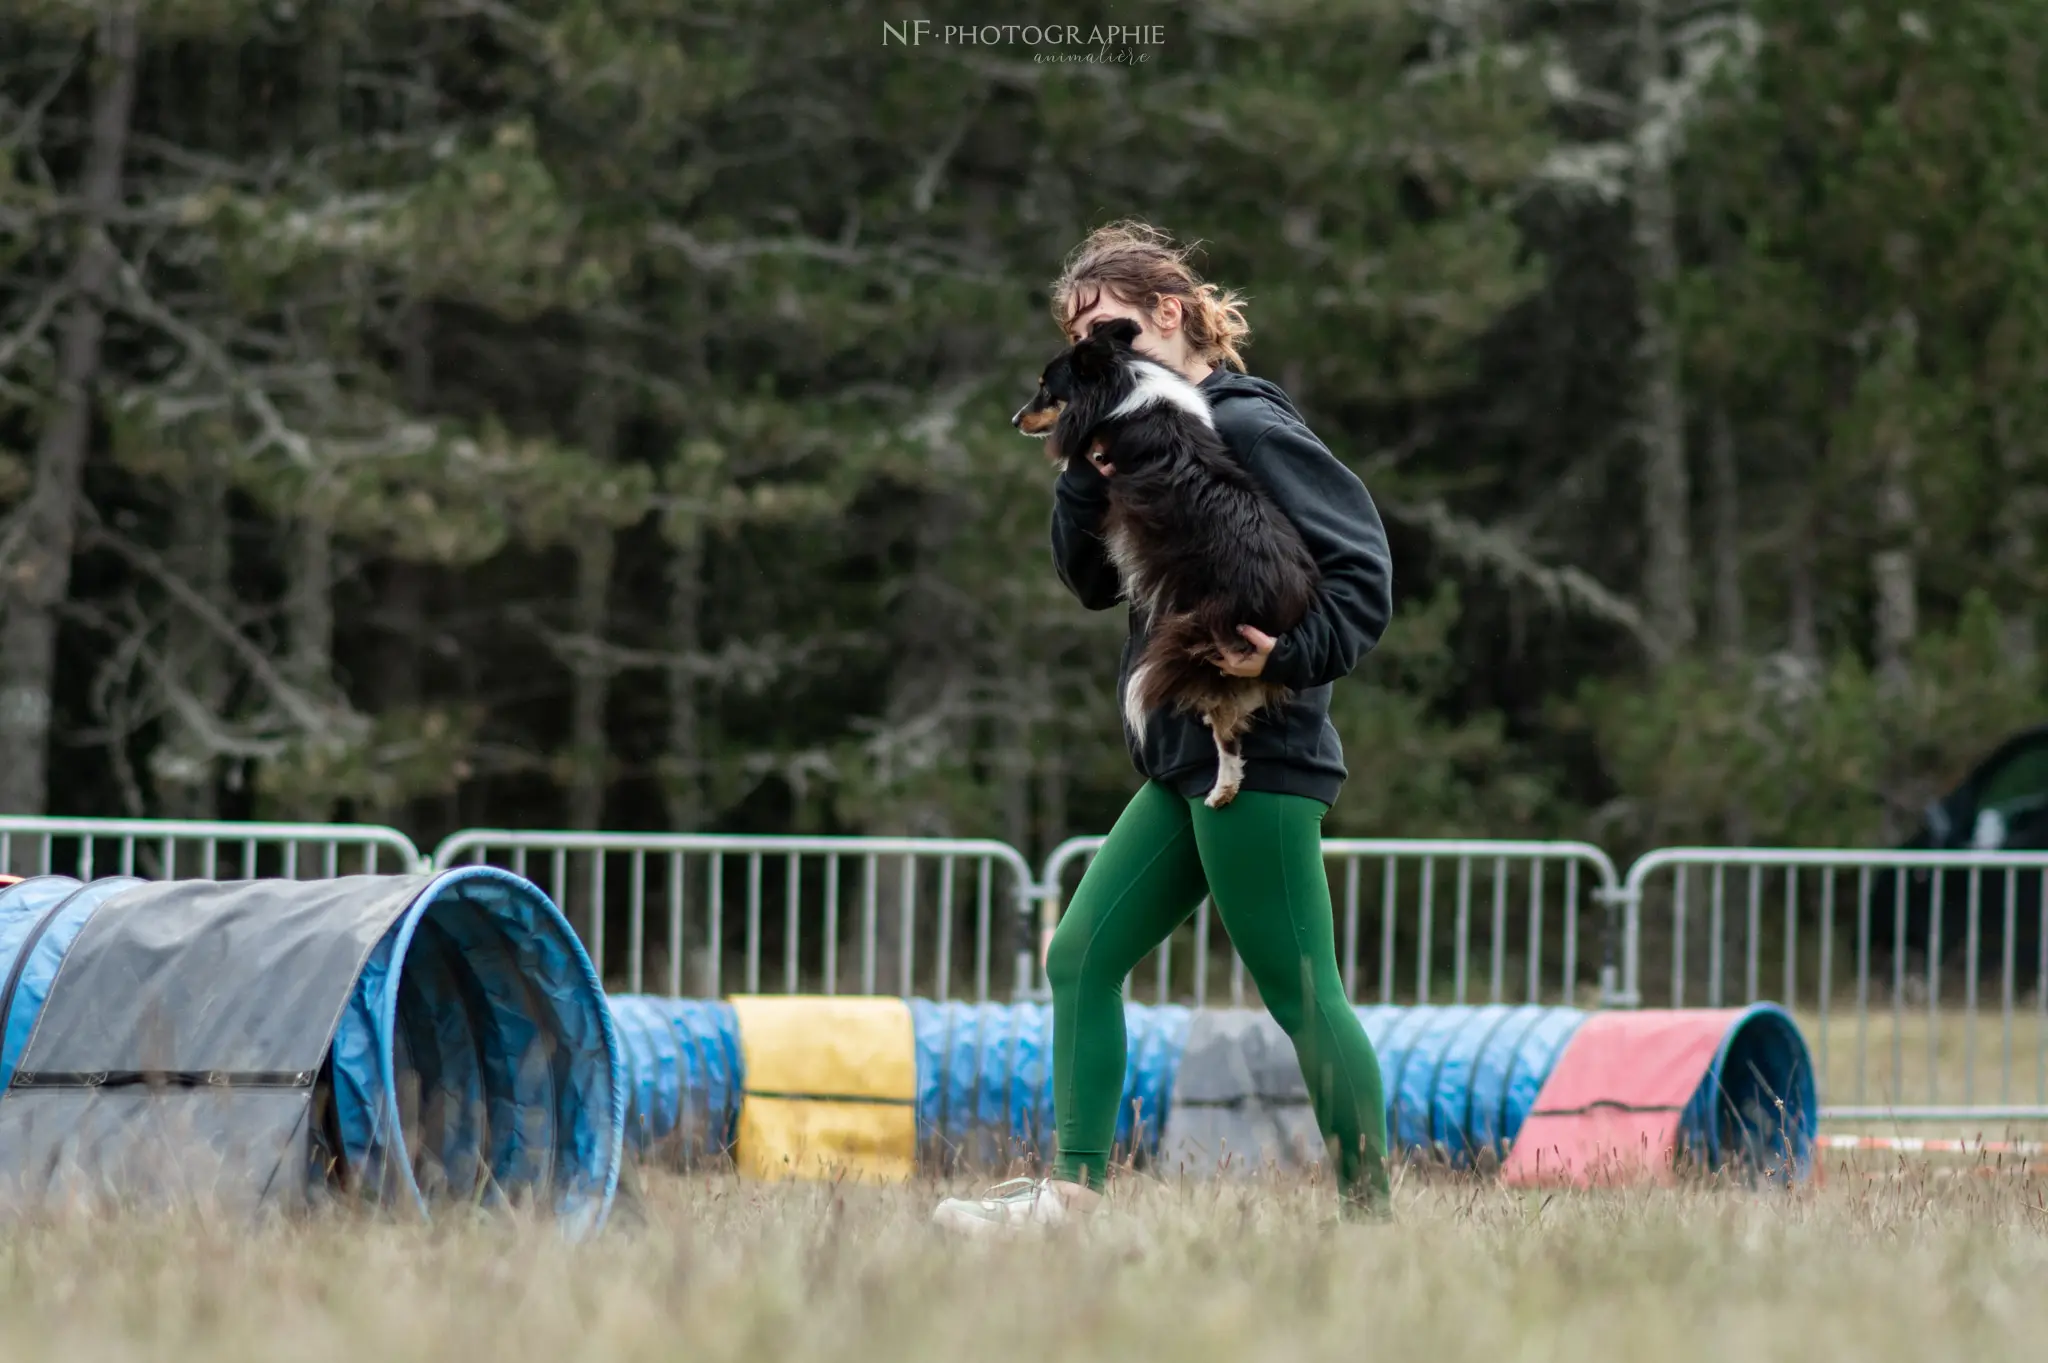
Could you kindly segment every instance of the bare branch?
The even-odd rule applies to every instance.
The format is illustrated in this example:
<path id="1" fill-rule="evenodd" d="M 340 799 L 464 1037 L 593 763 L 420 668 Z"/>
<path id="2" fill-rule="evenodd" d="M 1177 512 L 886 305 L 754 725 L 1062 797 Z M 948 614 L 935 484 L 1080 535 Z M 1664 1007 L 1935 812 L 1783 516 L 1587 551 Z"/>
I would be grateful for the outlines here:
<path id="1" fill-rule="evenodd" d="M 1622 629 L 1647 651 L 1653 643 L 1653 634 L 1636 606 L 1577 567 L 1555 567 L 1539 561 L 1515 537 L 1456 515 L 1438 500 L 1413 504 L 1388 503 L 1383 506 L 1388 516 L 1425 531 L 1445 551 L 1473 566 L 1491 570 L 1507 580 L 1533 586 L 1554 609 L 1573 610 Z"/>
<path id="2" fill-rule="evenodd" d="M 872 636 L 857 632 L 820 633 L 794 642 L 775 636 L 732 642 L 713 652 L 697 652 L 633 649 L 582 633 L 556 630 L 546 625 L 531 608 L 515 607 L 507 613 L 512 620 L 534 633 L 564 665 L 594 664 L 608 672 L 648 670 L 678 673 L 699 680 L 722 680 L 752 691 L 762 690 L 780 676 L 812 665 L 822 656 L 869 642 Z"/>
<path id="3" fill-rule="evenodd" d="M 287 424 L 266 393 L 248 381 L 239 368 L 213 340 L 153 299 L 137 272 L 125 259 L 117 262 L 118 277 L 122 287 L 122 305 L 140 319 L 152 322 L 171 334 L 237 394 L 262 425 L 266 439 L 249 452 L 256 453 L 267 445 L 278 445 L 299 466 L 310 469 L 315 465 L 310 440 Z"/>
<path id="4" fill-rule="evenodd" d="M 708 272 L 727 272 L 749 259 L 767 256 L 797 256 L 849 267 L 886 267 L 910 273 L 947 277 L 994 285 L 1003 282 L 991 273 L 950 262 L 909 245 L 900 244 L 883 247 L 850 246 L 810 237 L 746 238 L 718 242 L 706 241 L 674 223 L 658 223 L 648 231 L 651 242 L 680 252 L 693 266 Z"/>
<path id="5" fill-rule="evenodd" d="M 319 703 L 285 678 L 267 655 L 221 614 L 215 605 L 167 566 L 155 553 L 109 528 L 88 507 L 83 513 L 88 519 L 86 534 L 88 540 L 109 549 L 155 580 L 169 595 L 188 610 L 238 656 L 253 677 L 291 719 L 307 733 L 316 736 L 336 736 L 338 730 L 353 734 L 367 729 L 367 722 L 352 711 Z"/>
<path id="6" fill-rule="evenodd" d="M 70 297 L 73 290 L 73 282 L 68 275 L 51 284 L 45 291 L 28 318 L 12 335 L 0 339 L 0 372 L 4 372 L 14 361 L 16 356 L 39 336 L 49 324 L 59 307 Z"/>
<path id="7" fill-rule="evenodd" d="M 84 44 L 82 39 L 75 44 L 57 74 L 22 109 L 20 118 L 0 143 L 0 157 L 10 155 L 36 134 L 42 124 L 44 113 L 62 91 L 78 68 L 84 52 Z"/>

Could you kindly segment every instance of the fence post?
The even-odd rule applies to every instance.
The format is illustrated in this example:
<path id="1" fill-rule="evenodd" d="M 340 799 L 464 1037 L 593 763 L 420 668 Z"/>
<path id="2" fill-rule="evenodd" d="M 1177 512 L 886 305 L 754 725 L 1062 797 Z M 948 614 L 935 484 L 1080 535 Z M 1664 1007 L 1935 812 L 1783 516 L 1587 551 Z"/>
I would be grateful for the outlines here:
<path id="1" fill-rule="evenodd" d="M 1017 887 L 1015 962 L 1012 997 L 1016 1001 L 1043 1001 L 1049 998 L 1049 990 L 1038 983 L 1040 979 L 1037 922 L 1044 887 L 1032 882 L 1020 882 Z"/>
<path id="2" fill-rule="evenodd" d="M 1621 886 L 1603 884 L 1594 893 L 1594 899 L 1604 907 L 1602 957 L 1599 978 L 1598 1006 L 1602 1008 L 1637 1008 L 1641 1002 L 1633 959 L 1634 928 L 1639 904 L 1640 888 L 1632 878 Z"/>

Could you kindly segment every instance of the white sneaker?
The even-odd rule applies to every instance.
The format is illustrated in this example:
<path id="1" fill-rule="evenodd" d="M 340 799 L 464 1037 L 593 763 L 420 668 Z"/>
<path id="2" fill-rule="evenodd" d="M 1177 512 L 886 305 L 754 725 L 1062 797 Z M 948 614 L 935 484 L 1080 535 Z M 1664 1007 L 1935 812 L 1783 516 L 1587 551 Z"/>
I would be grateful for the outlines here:
<path id="1" fill-rule="evenodd" d="M 1067 1223 L 1086 1213 L 1080 1203 L 1091 1206 L 1100 1196 L 1072 1184 L 1022 1178 L 995 1185 L 979 1198 L 948 1198 L 933 1212 L 932 1223 L 946 1229 L 972 1235 L 1032 1232 Z"/>

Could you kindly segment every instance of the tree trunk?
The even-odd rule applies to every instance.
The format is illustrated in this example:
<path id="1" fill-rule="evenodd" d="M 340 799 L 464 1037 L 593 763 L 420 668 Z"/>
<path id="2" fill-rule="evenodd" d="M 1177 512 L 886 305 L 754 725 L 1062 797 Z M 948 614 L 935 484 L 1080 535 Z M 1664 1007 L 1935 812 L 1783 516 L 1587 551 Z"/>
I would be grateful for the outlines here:
<path id="1" fill-rule="evenodd" d="M 903 596 L 892 630 L 895 658 L 883 723 L 891 729 L 907 728 L 934 720 L 946 725 L 949 750 L 956 724 L 947 714 L 953 699 L 965 689 L 954 682 L 961 669 L 972 666 L 973 642 L 955 607 L 923 584 L 944 570 L 945 556 L 962 525 L 970 523 L 967 511 L 953 494 L 941 490 L 925 500 L 915 537 L 914 577 Z M 878 905 L 877 984 L 885 993 L 899 989 L 908 965 L 918 980 L 934 980 L 933 963 L 927 959 L 912 960 L 905 952 L 905 934 L 916 951 L 916 923 L 905 922 L 901 893 L 904 883 L 901 868 L 885 857 Z M 871 831 L 887 836 L 938 837 L 949 835 L 951 813 L 944 801 L 929 793 L 929 784 L 911 779 L 919 789 L 886 796 Z M 953 452 L 949 449 L 934 452 L 934 475 L 942 481 L 952 470 L 944 462 Z M 961 959 L 962 947 L 955 945 L 955 960 Z"/>
<path id="2" fill-rule="evenodd" d="M 2025 448 L 2009 417 L 2001 413 L 1998 455 L 2002 483 L 1996 516 L 1997 560 L 2004 586 L 2003 599 L 2016 604 L 2002 612 L 2002 635 L 2007 665 L 2018 672 L 2030 672 L 2038 666 L 2037 556 L 2039 539 L 2035 528 L 2044 509 L 2044 490 L 2030 478 Z"/>
<path id="3" fill-rule="evenodd" d="M 1724 659 L 1740 658 L 1744 641 L 1744 603 L 1742 577 L 1742 553 L 1738 470 L 1732 426 L 1725 412 L 1718 408 L 1712 413 L 1708 447 L 1709 494 L 1712 527 L 1713 631 L 1715 647 Z"/>
<path id="4" fill-rule="evenodd" d="M 1880 488 L 1880 522 L 1890 543 L 1873 554 L 1870 562 L 1875 598 L 1876 653 L 1880 677 L 1887 686 L 1900 689 L 1910 681 L 1910 650 L 1917 633 L 1917 557 L 1911 545 L 1899 543 L 1899 537 L 1910 532 L 1913 498 L 1897 475 L 1898 457 L 1888 456 L 1884 481 Z"/>
<path id="5" fill-rule="evenodd" d="M 615 538 L 609 526 L 592 526 L 575 545 L 575 615 L 570 629 L 580 643 L 571 660 L 572 683 L 570 736 L 571 768 L 568 795 L 569 827 L 593 831 L 603 826 L 608 756 L 606 708 L 613 667 L 599 653 L 608 633 L 608 601 L 615 556 Z M 588 374 L 579 419 L 584 445 L 594 464 L 610 465 L 616 445 L 618 418 L 617 391 L 608 380 Z"/>
<path id="6" fill-rule="evenodd" d="M 1059 744 L 1048 744 L 1049 750 L 1034 763 L 1036 795 L 1034 812 L 1038 847 L 1047 854 L 1068 836 L 1067 777 L 1064 755 Z"/>
<path id="7" fill-rule="evenodd" d="M 572 773 L 568 795 L 570 827 L 584 831 L 602 828 L 608 759 L 606 711 L 612 669 L 593 650 L 605 640 L 608 622 L 608 593 L 615 555 L 613 533 L 607 528 L 592 533 L 576 550 L 576 597 L 574 633 L 594 649 L 577 653 L 573 667 L 571 733 Z"/>
<path id="8" fill-rule="evenodd" d="M 668 729 L 665 792 L 671 831 L 684 832 L 701 831 L 707 819 L 703 762 L 701 690 L 697 676 L 687 667 L 675 666 L 667 672 Z M 681 658 L 695 658 L 702 648 L 701 616 L 703 557 L 703 531 L 694 524 L 673 548 L 670 564 L 670 648 Z"/>
<path id="9" fill-rule="evenodd" d="M 1916 506 L 1911 484 L 1915 454 L 1914 441 L 1902 423 L 1883 422 L 1876 512 L 1879 546 L 1869 559 L 1875 600 L 1875 648 L 1880 678 L 1887 687 L 1902 688 L 1910 679 L 1910 651 L 1917 633 L 1917 597 Z M 1894 350 L 1889 362 L 1909 371 L 1914 350 L 1915 318 L 1904 311 L 1892 322 Z"/>
<path id="10" fill-rule="evenodd" d="M 387 566 L 380 605 L 383 624 L 378 672 L 380 695 L 378 709 L 383 713 L 400 713 L 420 707 L 427 694 L 422 677 L 423 641 L 428 635 L 427 610 L 428 571 L 423 565 L 396 559 Z M 430 312 L 417 300 L 408 307 L 401 323 L 402 391 L 411 415 L 423 415 L 431 405 L 433 378 Z M 389 821 L 404 822 L 405 804 L 382 814 Z"/>
<path id="11" fill-rule="evenodd" d="M 1064 743 L 1054 739 L 1036 762 L 1036 810 L 1038 854 L 1045 857 L 1068 836 L 1067 777 Z M 1020 955 L 1028 957 L 1028 964 L 1020 964 L 1013 970 L 1013 985 L 1020 991 L 1036 983 L 1043 969 L 1044 954 L 1051 938 L 1042 920 L 1043 907 L 1035 903 L 1024 909 L 1022 921 L 1014 919 L 1006 936 L 998 929 L 997 949 L 992 954 L 997 961 L 1017 961 Z M 1034 678 L 1034 695 L 1050 696 L 1052 689 L 1042 666 Z M 1034 872 L 1043 862 L 1034 862 Z"/>
<path id="12" fill-rule="evenodd" d="M 231 545 L 226 472 L 211 451 L 194 455 L 189 478 L 172 503 L 172 542 L 166 558 L 171 569 L 205 599 L 231 615 Z M 170 608 L 164 654 L 172 682 L 185 688 L 211 716 L 225 713 L 233 679 L 225 652 L 209 627 L 199 621 L 190 610 L 174 603 Z M 203 820 L 217 818 L 218 759 L 201 735 L 186 733 L 158 750 L 153 768 L 156 799 L 164 817 Z"/>
<path id="13" fill-rule="evenodd" d="M 709 820 L 705 740 L 704 689 L 691 669 L 671 666 L 665 677 L 668 709 L 667 756 L 664 789 L 670 828 L 678 832 L 701 831 Z M 694 505 L 667 525 L 673 548 L 669 564 L 669 646 L 679 658 L 692 659 L 702 654 L 706 529 Z M 705 394 L 713 388 L 708 362 L 709 347 L 705 330 L 697 329 L 677 338 L 679 381 L 694 393 Z M 702 277 L 693 275 L 686 294 L 688 318 L 705 319 L 713 314 Z M 696 495 L 696 489 L 681 489 L 685 497 Z"/>
<path id="14" fill-rule="evenodd" d="M 1024 689 L 1020 660 L 1012 653 L 1005 671 L 1008 699 L 997 722 L 995 762 L 1002 838 L 1018 849 L 1030 849 L 1031 780 L 1033 763 L 1031 707 L 1041 693 Z"/>
<path id="15" fill-rule="evenodd" d="M 79 200 L 79 243 L 68 281 L 71 293 L 59 339 L 54 393 L 37 448 L 34 480 L 24 512 L 22 549 L 8 581 L 4 624 L 0 622 L 0 814 L 44 813 L 48 798 L 47 762 L 59 613 L 68 596 L 79 499 L 93 416 L 93 388 L 99 376 L 107 296 L 118 260 L 105 228 L 121 204 L 125 155 L 134 98 L 138 47 L 136 0 L 111 0 L 103 10 L 98 35 L 90 141 Z"/>
<path id="16" fill-rule="evenodd" d="M 335 629 L 334 570 L 335 518 L 324 469 L 311 473 L 288 537 L 285 614 L 287 632 L 286 675 L 294 685 L 323 703 L 337 698 L 333 653 Z M 284 124 L 283 133 L 301 155 L 330 151 L 340 135 L 342 90 L 339 6 L 332 0 L 320 0 L 308 14 L 308 36 L 299 53 L 299 71 L 303 93 L 296 106 L 296 124 Z M 323 822 L 333 810 L 329 793 L 310 789 L 292 792 L 287 812 L 298 818 Z"/>
<path id="17" fill-rule="evenodd" d="M 334 628 L 333 599 L 333 522 L 324 507 L 313 504 L 303 508 L 291 531 L 288 551 L 286 613 L 289 638 L 286 673 L 294 684 L 323 700 L 330 694 L 333 677 L 332 654 Z M 308 501 L 321 495 L 316 490 Z"/>
<path id="18" fill-rule="evenodd" d="M 1810 666 L 1818 666 L 1821 659 L 1813 545 L 1814 524 L 1810 507 L 1800 513 L 1791 541 L 1787 562 L 1787 651 Z"/>
<path id="19" fill-rule="evenodd" d="M 1636 304 L 1637 417 L 1643 450 L 1644 592 L 1656 663 L 1666 662 L 1690 643 L 1695 635 L 1690 532 L 1690 486 L 1676 340 L 1664 309 L 1679 270 L 1668 130 L 1657 126 L 1649 93 L 1663 75 L 1665 57 L 1660 0 L 1638 0 L 1634 82 L 1639 111 L 1632 185 L 1634 276 Z"/>

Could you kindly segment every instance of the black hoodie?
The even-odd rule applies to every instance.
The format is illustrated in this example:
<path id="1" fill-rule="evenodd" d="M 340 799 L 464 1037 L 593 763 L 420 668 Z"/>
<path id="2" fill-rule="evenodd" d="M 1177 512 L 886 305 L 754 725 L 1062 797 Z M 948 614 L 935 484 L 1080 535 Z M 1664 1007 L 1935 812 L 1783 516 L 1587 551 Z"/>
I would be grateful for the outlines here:
<path id="1" fill-rule="evenodd" d="M 1241 789 L 1302 795 L 1333 805 L 1347 774 L 1340 740 L 1327 715 L 1333 683 L 1349 674 L 1381 637 L 1391 615 L 1391 558 L 1382 521 L 1364 485 L 1310 431 L 1285 393 L 1271 382 L 1219 367 L 1200 385 L 1226 447 L 1255 476 L 1302 534 L 1322 576 L 1315 605 L 1298 626 L 1278 640 L 1261 675 L 1291 688 L 1296 695 L 1282 711 L 1261 711 L 1242 741 L 1246 767 Z M 1057 480 L 1050 538 L 1057 574 L 1083 605 L 1092 610 L 1108 609 L 1121 600 L 1121 584 L 1099 536 L 1110 484 L 1086 459 L 1073 459 Z M 1142 748 L 1126 726 L 1126 743 L 1139 774 L 1173 787 L 1189 799 L 1206 796 L 1216 777 L 1216 749 L 1207 729 L 1192 715 L 1162 713 L 1149 716 Z M 1143 642 L 1145 623 L 1132 609 L 1117 682 L 1119 711 L 1129 674 Z"/>

